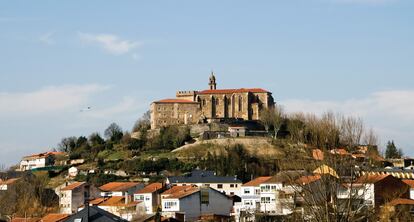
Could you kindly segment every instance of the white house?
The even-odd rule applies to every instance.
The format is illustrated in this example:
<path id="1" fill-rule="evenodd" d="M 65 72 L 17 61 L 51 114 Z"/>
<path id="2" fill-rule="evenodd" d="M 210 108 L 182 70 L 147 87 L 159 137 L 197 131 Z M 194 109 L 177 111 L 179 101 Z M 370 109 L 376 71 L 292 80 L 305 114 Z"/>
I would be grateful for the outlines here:
<path id="1" fill-rule="evenodd" d="M 90 198 L 95 198 L 99 196 L 99 190 L 95 187 L 84 182 L 74 182 L 72 183 L 66 183 L 58 187 L 55 191 L 59 198 L 59 204 L 60 212 L 64 214 L 69 214 L 76 213 L 79 207 L 83 205 L 85 201 L 85 192 L 88 193 Z"/>
<path id="2" fill-rule="evenodd" d="M 230 196 L 234 195 L 241 196 L 241 187 L 242 183 L 235 175 L 234 177 L 228 176 L 216 176 L 214 172 L 210 171 L 195 170 L 190 173 L 182 176 L 168 177 L 166 181 L 167 185 L 174 186 L 181 186 L 194 185 L 198 187 L 210 187 L 223 193 Z"/>
<path id="3" fill-rule="evenodd" d="M 44 153 L 36 154 L 28 156 L 23 157 L 23 158 L 20 163 L 20 167 L 19 170 L 21 171 L 25 171 L 54 165 L 55 156 L 58 155 L 63 155 L 66 153 L 60 152 L 46 152 Z"/>
<path id="4" fill-rule="evenodd" d="M 183 186 L 173 186 L 172 188 L 161 194 L 162 211 L 162 215 L 168 217 L 176 217 L 177 213 L 178 213 L 184 216 L 184 221 L 196 221 L 201 217 L 206 215 L 223 216 L 230 216 L 232 210 L 233 204 L 232 200 L 229 197 L 218 191 L 209 187 Z"/>
<path id="5" fill-rule="evenodd" d="M 410 186 L 409 193 L 409 198 L 414 200 L 414 180 L 403 180 L 403 182 Z"/>
<path id="6" fill-rule="evenodd" d="M 122 197 L 127 195 L 128 196 L 132 196 L 137 190 L 141 189 L 145 186 L 144 185 L 140 183 L 130 182 L 110 182 L 98 188 L 102 191 L 101 194 L 102 197 L 110 197 L 115 196 Z"/>
<path id="7" fill-rule="evenodd" d="M 161 205 L 161 198 L 160 193 L 162 192 L 163 188 L 164 187 L 162 183 L 153 183 L 148 185 L 142 189 L 138 190 L 134 195 L 134 200 L 137 201 L 143 201 L 145 206 L 145 210 L 146 214 L 152 214 L 156 212 L 157 211 L 157 207 Z"/>
<path id="8" fill-rule="evenodd" d="M 242 185 L 241 190 L 241 196 L 242 202 L 241 200 L 242 205 L 241 210 L 242 211 L 253 213 L 258 209 L 260 209 L 261 195 L 261 190 L 260 185 L 271 179 L 273 177 L 267 176 L 265 177 L 259 177 L 253 180 Z"/>

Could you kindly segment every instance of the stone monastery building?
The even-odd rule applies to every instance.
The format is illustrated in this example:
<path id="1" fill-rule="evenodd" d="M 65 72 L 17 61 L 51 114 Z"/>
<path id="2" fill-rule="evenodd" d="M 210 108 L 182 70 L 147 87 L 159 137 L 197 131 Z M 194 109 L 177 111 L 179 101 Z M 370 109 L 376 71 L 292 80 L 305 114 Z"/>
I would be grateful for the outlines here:
<path id="1" fill-rule="evenodd" d="M 223 120 L 259 120 L 261 111 L 267 108 L 273 108 L 275 104 L 271 92 L 260 88 L 222 89 L 217 89 L 216 78 L 213 72 L 209 79 L 209 89 L 201 91 L 177 91 L 175 99 L 165 99 L 153 102 L 151 105 L 151 128 L 154 129 L 170 125 L 194 124 L 218 121 Z"/>

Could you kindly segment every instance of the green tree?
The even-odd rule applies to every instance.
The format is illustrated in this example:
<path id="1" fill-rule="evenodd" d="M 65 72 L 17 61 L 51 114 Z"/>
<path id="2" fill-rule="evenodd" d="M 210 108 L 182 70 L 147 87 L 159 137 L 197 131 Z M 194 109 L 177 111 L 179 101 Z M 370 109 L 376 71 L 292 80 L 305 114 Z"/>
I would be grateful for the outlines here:
<path id="1" fill-rule="evenodd" d="M 121 140 L 123 136 L 122 128 L 117 124 L 115 123 L 113 123 L 108 126 L 109 127 L 105 130 L 104 134 L 106 138 L 106 139 L 111 141 L 116 142 Z"/>
<path id="2" fill-rule="evenodd" d="M 396 145 L 395 145 L 394 141 L 388 141 L 387 144 L 385 153 L 385 157 L 389 159 L 397 158 L 401 158 L 403 154 L 401 149 L 397 149 Z"/>

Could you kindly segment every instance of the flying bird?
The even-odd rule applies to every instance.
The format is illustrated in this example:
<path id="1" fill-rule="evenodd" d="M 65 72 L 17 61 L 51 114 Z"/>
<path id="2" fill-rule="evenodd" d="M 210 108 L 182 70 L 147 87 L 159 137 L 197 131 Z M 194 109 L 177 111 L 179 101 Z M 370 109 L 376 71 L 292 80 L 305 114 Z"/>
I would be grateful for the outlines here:
<path id="1" fill-rule="evenodd" d="M 92 110 L 91 109 L 91 107 L 86 107 L 88 108 L 81 109 L 80 112 L 84 112 Z"/>

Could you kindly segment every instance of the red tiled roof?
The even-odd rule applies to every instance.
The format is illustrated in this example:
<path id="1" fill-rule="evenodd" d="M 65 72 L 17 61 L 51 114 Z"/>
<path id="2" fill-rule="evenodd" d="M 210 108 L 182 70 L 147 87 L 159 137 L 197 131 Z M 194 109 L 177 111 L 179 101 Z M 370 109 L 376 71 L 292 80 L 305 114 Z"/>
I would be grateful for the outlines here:
<path id="1" fill-rule="evenodd" d="M 142 202 L 140 201 L 131 201 L 127 203 L 125 203 L 125 197 L 123 196 L 121 197 L 116 197 L 104 198 L 104 200 L 96 205 L 101 206 L 108 206 L 125 207 L 130 207 L 135 206 L 140 203 Z"/>
<path id="2" fill-rule="evenodd" d="M 365 175 L 358 178 L 355 182 L 356 183 L 376 183 L 384 179 L 389 176 L 393 177 L 391 176 L 393 175 L 389 175 L 386 174 L 382 175 Z"/>
<path id="3" fill-rule="evenodd" d="M 313 149 L 312 151 L 312 155 L 313 159 L 318 160 L 324 160 L 324 154 L 322 150 L 318 149 Z"/>
<path id="4" fill-rule="evenodd" d="M 12 178 L 14 179 L 9 179 L 4 181 L 0 180 L 0 185 L 8 185 L 12 184 L 21 178 Z"/>
<path id="5" fill-rule="evenodd" d="M 272 178 L 271 176 L 266 176 L 262 177 L 259 177 L 244 184 L 241 186 L 258 186 L 263 183 Z"/>
<path id="6" fill-rule="evenodd" d="M 407 184 L 412 188 L 414 188 L 414 180 L 402 180 L 403 182 Z"/>
<path id="7" fill-rule="evenodd" d="M 199 191 L 200 189 L 201 188 L 190 186 L 180 186 L 183 188 L 177 189 L 178 188 L 173 189 L 174 187 L 169 190 L 168 190 L 161 195 L 167 195 L 162 198 L 166 199 L 180 199 L 184 197 L 188 196 Z M 177 187 L 179 186 L 174 186 Z"/>
<path id="8" fill-rule="evenodd" d="M 182 190 L 188 189 L 193 187 L 195 186 L 174 186 L 169 189 L 163 192 L 161 195 L 168 195 L 173 193 L 178 192 Z"/>
<path id="9" fill-rule="evenodd" d="M 155 103 L 197 103 L 199 102 L 190 101 L 192 100 L 176 99 L 165 99 L 157 101 L 153 102 Z"/>
<path id="10" fill-rule="evenodd" d="M 14 218 L 10 221 L 13 222 L 40 222 L 41 219 L 39 218 L 23 218 L 18 217 Z"/>
<path id="11" fill-rule="evenodd" d="M 58 222 L 65 221 L 63 220 L 67 218 L 71 215 L 67 214 L 49 214 L 45 216 L 44 216 L 41 221 L 44 222 Z"/>
<path id="12" fill-rule="evenodd" d="M 312 183 L 321 179 L 321 176 L 319 175 L 311 175 L 309 176 L 303 176 L 297 179 L 296 182 L 297 183 L 302 185 L 306 185 Z"/>
<path id="13" fill-rule="evenodd" d="M 83 185 L 84 184 L 86 183 L 84 182 L 75 182 L 61 189 L 62 191 L 66 191 L 73 190 Z"/>
<path id="14" fill-rule="evenodd" d="M 35 158 L 46 157 L 52 155 L 63 155 L 67 153 L 61 152 L 45 152 L 43 153 L 35 154 L 23 157 L 26 158 Z"/>
<path id="15" fill-rule="evenodd" d="M 393 206 L 400 205 L 414 205 L 414 200 L 409 199 L 405 199 L 399 198 L 397 199 L 395 199 L 390 202 L 389 201 L 389 205 Z"/>
<path id="16" fill-rule="evenodd" d="M 130 182 L 111 182 L 99 187 L 100 190 L 105 191 L 125 191 L 133 187 L 138 185 L 140 183 Z"/>
<path id="17" fill-rule="evenodd" d="M 163 184 L 161 183 L 154 183 L 147 185 L 147 186 L 140 190 L 135 193 L 137 194 L 152 193 L 157 191 L 163 188 Z"/>
<path id="18" fill-rule="evenodd" d="M 197 93 L 200 94 L 224 94 L 241 93 L 251 92 L 254 93 L 268 93 L 268 91 L 260 88 L 241 88 L 239 89 L 227 89 L 209 90 L 204 90 Z"/>

